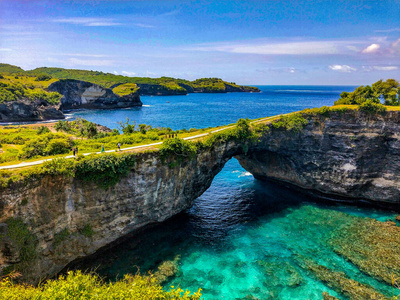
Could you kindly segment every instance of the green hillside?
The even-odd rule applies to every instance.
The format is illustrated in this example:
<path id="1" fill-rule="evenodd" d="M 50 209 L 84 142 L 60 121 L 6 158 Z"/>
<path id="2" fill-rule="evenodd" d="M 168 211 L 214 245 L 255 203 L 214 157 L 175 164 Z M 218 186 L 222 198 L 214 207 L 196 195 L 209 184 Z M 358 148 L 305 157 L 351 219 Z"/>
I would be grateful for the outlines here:
<path id="1" fill-rule="evenodd" d="M 62 79 L 73 79 L 91 82 L 109 88 L 114 88 L 122 84 L 136 84 L 140 89 L 140 94 L 169 95 L 184 94 L 196 92 L 204 93 L 225 92 L 259 92 L 258 88 L 237 85 L 234 83 L 229 83 L 218 78 L 204 78 L 193 81 L 168 77 L 153 78 L 145 77 L 131 77 L 96 71 L 81 70 L 75 69 L 51 68 L 46 67 L 38 68 L 33 70 L 25 71 L 19 67 L 6 64 L 0 64 L 0 73 L 7 74 L 17 74 L 37 77 L 45 74 L 49 75 L 53 78 Z"/>

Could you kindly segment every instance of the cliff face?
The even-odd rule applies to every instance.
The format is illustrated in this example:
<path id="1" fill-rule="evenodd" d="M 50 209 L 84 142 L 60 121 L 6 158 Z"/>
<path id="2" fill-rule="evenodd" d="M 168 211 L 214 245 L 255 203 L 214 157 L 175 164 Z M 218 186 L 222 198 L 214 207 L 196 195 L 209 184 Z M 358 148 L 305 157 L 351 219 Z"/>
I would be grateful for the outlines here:
<path id="1" fill-rule="evenodd" d="M 240 143 L 229 142 L 213 148 L 199 151 L 197 157 L 172 168 L 162 163 L 157 152 L 140 154 L 131 173 L 114 186 L 105 190 L 93 184 L 85 183 L 73 178 L 58 176 L 48 176 L 36 181 L 0 191 L 1 222 L 6 222 L 10 218 L 23 220 L 37 240 L 36 255 L 24 268 L 24 280 L 35 281 L 41 276 L 50 276 L 59 271 L 72 260 L 92 254 L 100 248 L 133 231 L 155 222 L 160 222 L 190 207 L 194 200 L 206 190 L 227 161 L 234 156 L 238 158 L 243 167 L 262 180 L 275 180 L 288 183 L 312 192 L 316 192 L 329 197 L 346 197 L 355 201 L 368 200 L 384 203 L 400 204 L 400 134 L 400 112 L 389 112 L 384 116 L 371 116 L 355 111 L 331 114 L 330 118 L 314 117 L 299 133 L 273 128 L 262 136 L 259 143 L 248 148 L 246 155 Z M 15 242 L 4 237 L 1 241 L 0 261 L 3 268 L 21 261 L 21 253 Z M 8 231 L 4 223 L 0 228 L 0 234 Z"/>
<path id="2" fill-rule="evenodd" d="M 57 176 L 50 176 L 24 186 L 17 187 L 1 192 L 1 201 L 2 213 L 0 221 L 4 222 L 10 218 L 23 220 L 38 241 L 36 258 L 23 265 L 24 281 L 36 282 L 40 277 L 51 276 L 58 272 L 70 262 L 93 253 L 100 248 L 133 231 L 151 223 L 160 222 L 190 207 L 195 199 L 201 195 L 211 184 L 214 177 L 237 150 L 236 144 L 225 144 L 211 152 L 203 151 L 193 160 L 183 163 L 179 167 L 171 168 L 161 162 L 157 153 L 143 153 L 136 161 L 134 171 L 120 181 L 117 185 L 105 190 L 94 184 L 84 183 L 74 179 Z M 0 263 L 4 267 L 21 261 L 21 254 L 16 243 L 4 238 L 1 242 Z M 93 230 L 93 235 L 85 234 L 85 228 Z M 0 230 L 8 231 L 4 223 Z"/>
<path id="3" fill-rule="evenodd" d="M 56 106 L 48 104 L 46 101 L 34 101 L 34 102 L 26 100 L 27 101 L 16 101 L 1 103 L 0 106 L 0 122 L 8 122 L 31 121 L 53 120 L 60 119 L 64 119 L 65 117 L 63 113 L 59 109 L 59 105 Z"/>
<path id="4" fill-rule="evenodd" d="M 63 110 L 67 109 L 86 108 L 103 109 L 124 108 L 129 107 L 142 106 L 139 94 L 136 92 L 122 97 L 115 94 L 111 90 L 92 83 L 78 80 L 64 79 L 53 83 L 48 88 L 49 91 L 57 92 L 63 95 L 61 102 L 61 107 Z"/>
<path id="5" fill-rule="evenodd" d="M 264 135 L 259 144 L 250 150 L 247 156 L 240 156 L 239 160 L 242 166 L 257 178 L 263 180 L 275 180 L 288 183 L 306 190 L 331 198 L 345 198 L 356 201 L 361 200 L 367 200 L 381 203 L 388 202 L 400 205 L 400 112 L 387 112 L 385 116 L 376 115 L 372 116 L 356 111 L 351 111 L 344 113 L 335 113 L 329 118 L 315 118 L 299 133 L 292 134 L 274 128 L 269 134 Z"/>

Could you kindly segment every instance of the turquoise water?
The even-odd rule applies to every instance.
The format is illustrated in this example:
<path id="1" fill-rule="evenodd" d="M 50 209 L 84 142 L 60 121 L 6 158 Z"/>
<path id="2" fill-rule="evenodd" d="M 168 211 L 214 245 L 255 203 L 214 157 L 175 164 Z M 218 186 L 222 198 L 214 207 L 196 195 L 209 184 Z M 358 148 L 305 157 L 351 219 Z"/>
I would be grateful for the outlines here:
<path id="1" fill-rule="evenodd" d="M 167 289 L 171 286 L 177 286 L 194 291 L 202 287 L 203 299 L 322 299 L 322 292 L 326 291 L 340 299 L 344 298 L 318 279 L 302 265 L 303 258 L 310 258 L 322 265 L 345 272 L 348 277 L 372 286 L 377 290 L 389 296 L 395 293 L 392 288 L 359 271 L 356 267 L 335 253 L 329 245 L 329 238 L 333 230 L 354 217 L 361 218 L 369 217 L 384 221 L 395 217 L 397 213 L 369 207 L 359 207 L 337 203 L 325 203 L 320 199 L 312 198 L 278 185 L 257 181 L 233 158 L 216 177 L 211 187 L 196 200 L 192 208 L 165 222 L 128 239 L 123 243 L 101 254 L 97 258 L 83 264 L 80 268 L 96 268 L 99 273 L 112 280 L 127 273 L 154 271 L 163 261 L 172 260 L 179 255 L 179 272 L 163 286 Z M 117 116 L 128 116 L 133 120 L 155 126 L 168 126 L 174 128 L 204 127 L 233 122 L 240 117 L 255 118 L 314 106 L 331 105 L 343 88 L 331 87 L 262 87 L 263 94 L 208 94 L 201 94 L 179 97 L 142 97 L 143 103 L 151 106 L 141 110 L 103 111 L 85 111 L 74 114 L 111 127 Z M 199 113 L 185 113 L 185 106 L 190 106 Z M 182 126 L 174 122 L 183 117 Z M 234 108 L 234 111 L 223 111 L 224 107 Z M 201 113 L 204 103 L 208 103 L 205 112 Z M 185 103 L 188 99 L 196 99 L 195 103 Z M 236 107 L 239 102 L 247 103 L 241 107 Z M 167 110 L 172 105 L 176 110 Z M 211 107 L 212 99 L 217 103 Z"/>

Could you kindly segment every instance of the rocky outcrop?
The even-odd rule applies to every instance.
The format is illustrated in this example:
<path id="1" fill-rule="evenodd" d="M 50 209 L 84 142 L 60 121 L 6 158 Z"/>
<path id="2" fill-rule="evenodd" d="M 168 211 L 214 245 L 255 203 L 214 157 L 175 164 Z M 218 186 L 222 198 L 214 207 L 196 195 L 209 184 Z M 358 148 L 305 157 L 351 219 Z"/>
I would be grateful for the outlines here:
<path id="1" fill-rule="evenodd" d="M 318 117 L 309 120 L 308 124 L 302 131 L 295 133 L 273 128 L 269 134 L 265 134 L 258 145 L 250 149 L 247 156 L 239 156 L 239 161 L 243 167 L 254 175 L 257 179 L 284 182 L 320 196 L 357 201 L 365 200 L 380 203 L 400 204 L 400 113 L 396 111 L 387 112 L 384 116 L 378 114 L 370 115 L 354 110 L 354 111 L 331 113 L 330 118 Z"/>
<path id="2" fill-rule="evenodd" d="M 195 199 L 207 190 L 215 176 L 238 149 L 235 144 L 229 142 L 211 151 L 201 151 L 195 159 L 182 163 L 178 167 L 170 168 L 167 163 L 162 163 L 157 152 L 140 154 L 136 159 L 134 171 L 114 186 L 106 190 L 97 186 L 68 177 L 50 176 L 1 192 L 1 202 L 2 212 L 0 223 L 11 219 L 22 219 L 38 241 L 36 257 L 21 269 L 26 281 L 34 282 L 41 278 L 54 275 L 73 260 L 92 254 L 100 248 L 131 232 L 153 223 L 160 222 L 190 207 Z M 19 261 L 17 249 L 8 241 L 3 240 L 0 259 L 3 268 Z M 10 249 L 15 249 L 15 253 L 10 253 Z"/>
<path id="3" fill-rule="evenodd" d="M 129 107 L 142 106 L 139 94 L 136 92 L 124 96 L 120 96 L 113 93 L 111 89 L 108 89 L 92 83 L 78 80 L 67 79 L 63 79 L 51 84 L 48 88 L 49 91 L 57 92 L 63 95 L 61 102 L 61 109 L 65 110 L 70 109 L 84 108 L 97 109 L 102 109 L 125 108 Z"/>
<path id="4" fill-rule="evenodd" d="M 23 100 L 19 101 L 5 102 L 0 104 L 0 122 L 11 122 L 34 121 L 53 120 L 64 119 L 65 117 L 63 113 L 59 109 L 59 105 L 51 105 L 45 101 L 41 101 L 37 100 L 32 102 L 28 100 Z"/>
<path id="5" fill-rule="evenodd" d="M 309 192 L 335 198 L 346 198 L 355 201 L 370 201 L 383 204 L 400 204 L 400 112 L 388 112 L 385 116 L 365 114 L 357 111 L 332 112 L 330 117 L 315 116 L 309 119 L 308 124 L 298 132 L 288 131 L 270 126 L 270 130 L 265 132 L 257 144 L 247 147 L 238 142 L 227 142 L 215 147 L 199 150 L 196 157 L 173 167 L 161 161 L 157 152 L 141 153 L 136 160 L 134 170 L 112 187 L 105 190 L 92 183 L 83 182 L 75 178 L 63 176 L 49 176 L 0 191 L 1 223 L 10 220 L 23 220 L 37 241 L 36 254 L 23 270 L 25 280 L 34 281 L 41 277 L 53 275 L 73 260 L 89 255 L 120 238 L 149 224 L 161 222 L 190 207 L 195 199 L 208 189 L 213 179 L 220 171 L 228 160 L 235 156 L 246 170 L 250 171 L 257 179 L 284 182 Z M 3 268 L 20 262 L 21 249 L 10 241 L 3 239 L 1 243 L 0 261 Z M 2 224 L 0 231 L 7 232 L 7 228 Z"/>

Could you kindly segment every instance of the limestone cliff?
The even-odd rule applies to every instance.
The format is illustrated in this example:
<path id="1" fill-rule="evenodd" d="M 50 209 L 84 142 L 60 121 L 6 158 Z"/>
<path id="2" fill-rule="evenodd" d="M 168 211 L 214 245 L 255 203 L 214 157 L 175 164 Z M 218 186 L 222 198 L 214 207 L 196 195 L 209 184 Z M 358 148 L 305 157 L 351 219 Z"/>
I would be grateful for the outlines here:
<path id="1" fill-rule="evenodd" d="M 10 122 L 33 121 L 53 120 L 60 119 L 64 119 L 65 117 L 63 113 L 59 109 L 59 105 L 51 105 L 45 101 L 36 100 L 34 101 L 25 100 L 16 101 L 6 102 L 0 104 L 0 122 Z"/>
<path id="2" fill-rule="evenodd" d="M 387 202 L 400 205 L 400 113 L 396 111 L 389 111 L 383 116 L 378 114 L 370 115 L 355 110 L 341 113 L 331 113 L 330 118 L 315 117 L 309 121 L 307 126 L 300 133 L 293 133 L 273 128 L 269 134 L 264 135 L 259 144 L 249 150 L 248 155 L 238 157 L 241 165 L 258 179 L 281 181 L 302 188 L 309 192 L 330 198 L 343 198 L 355 201 L 365 200 L 382 203 Z"/>
<path id="3" fill-rule="evenodd" d="M 329 197 L 339 197 L 360 201 L 367 200 L 382 203 L 400 204 L 400 135 L 400 112 L 389 112 L 384 115 L 370 115 L 357 111 L 331 112 L 329 117 L 318 116 L 310 117 L 306 126 L 298 132 L 288 131 L 270 126 L 257 143 L 249 147 L 233 141 L 209 148 L 199 150 L 195 158 L 172 167 L 162 163 L 157 152 L 141 153 L 136 160 L 134 170 L 112 187 L 105 190 L 92 183 L 86 183 L 70 177 L 58 176 L 46 176 L 41 179 L 0 191 L 1 223 L 11 218 L 23 220 L 37 240 L 36 255 L 24 268 L 24 280 L 35 281 L 40 277 L 53 275 L 73 260 L 89 255 L 119 238 L 152 223 L 160 222 L 190 207 L 195 199 L 205 191 L 226 162 L 234 156 L 238 158 L 241 164 L 258 179 L 285 182 L 311 192 L 316 192 Z M 0 262 L 3 268 L 21 261 L 21 254 L 14 240 L 3 238 L 1 242 Z M 4 223 L 0 228 L 0 233 L 4 237 L 8 227 Z"/>
<path id="4" fill-rule="evenodd" d="M 125 108 L 129 107 L 142 106 L 139 94 L 136 92 L 124 96 L 120 96 L 113 93 L 111 89 L 105 88 L 93 83 L 78 80 L 68 79 L 63 79 L 51 84 L 48 88 L 49 91 L 57 92 L 63 95 L 61 102 L 61 109 L 65 110 L 68 109 L 87 108 L 102 109 Z"/>

